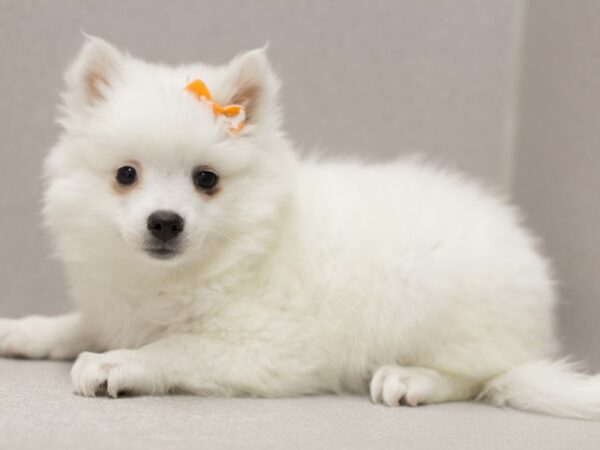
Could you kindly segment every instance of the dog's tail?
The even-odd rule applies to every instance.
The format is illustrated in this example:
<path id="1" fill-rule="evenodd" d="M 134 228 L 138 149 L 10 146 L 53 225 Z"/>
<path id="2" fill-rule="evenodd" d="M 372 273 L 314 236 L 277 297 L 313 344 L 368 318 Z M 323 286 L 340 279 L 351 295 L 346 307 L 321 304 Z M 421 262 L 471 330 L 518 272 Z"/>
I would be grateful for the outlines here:
<path id="1" fill-rule="evenodd" d="M 600 419 L 600 375 L 589 375 L 579 371 L 579 366 L 566 360 L 557 361 L 541 360 L 524 364 L 496 377 L 487 383 L 478 398 L 496 405 L 504 405 L 524 410 L 559 416 L 583 419 Z"/>

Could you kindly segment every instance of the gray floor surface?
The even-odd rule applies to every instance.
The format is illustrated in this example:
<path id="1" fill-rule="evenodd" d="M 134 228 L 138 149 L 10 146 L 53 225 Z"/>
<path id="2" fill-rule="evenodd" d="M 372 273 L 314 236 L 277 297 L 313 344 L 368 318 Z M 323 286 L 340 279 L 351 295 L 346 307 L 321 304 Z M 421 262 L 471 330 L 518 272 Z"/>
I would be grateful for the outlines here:
<path id="1" fill-rule="evenodd" d="M 420 449 L 600 449 L 600 422 L 569 420 L 500 409 L 476 403 L 459 403 L 411 408 L 388 408 L 371 404 L 367 398 L 323 396 L 287 399 L 209 398 L 185 396 L 121 398 L 116 400 L 105 398 L 82 398 L 73 394 L 69 378 L 70 363 L 0 359 L 0 449 L 113 449 L 118 448 L 151 450 L 156 449 Z"/>

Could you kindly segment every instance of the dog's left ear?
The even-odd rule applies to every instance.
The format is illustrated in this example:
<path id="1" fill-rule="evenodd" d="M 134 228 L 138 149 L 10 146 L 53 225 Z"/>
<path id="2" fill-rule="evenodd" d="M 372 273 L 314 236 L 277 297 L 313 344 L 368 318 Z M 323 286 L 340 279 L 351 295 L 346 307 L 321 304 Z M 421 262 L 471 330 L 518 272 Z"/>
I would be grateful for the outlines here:
<path id="1" fill-rule="evenodd" d="M 86 35 L 86 40 L 77 57 L 66 72 L 65 77 L 66 84 L 65 101 L 68 107 L 77 109 L 93 107 L 104 101 L 107 95 L 119 78 L 123 68 L 125 57 L 121 52 L 104 40 L 97 37 Z"/>
<path id="2" fill-rule="evenodd" d="M 250 125 L 259 123 L 268 119 L 277 119 L 279 115 L 278 101 L 277 97 L 280 85 L 280 81 L 273 71 L 266 55 L 266 48 L 261 48 L 244 53 L 234 58 L 227 67 L 227 75 L 218 92 L 218 101 L 224 105 L 236 104 L 245 107 L 246 118 L 245 122 Z"/>

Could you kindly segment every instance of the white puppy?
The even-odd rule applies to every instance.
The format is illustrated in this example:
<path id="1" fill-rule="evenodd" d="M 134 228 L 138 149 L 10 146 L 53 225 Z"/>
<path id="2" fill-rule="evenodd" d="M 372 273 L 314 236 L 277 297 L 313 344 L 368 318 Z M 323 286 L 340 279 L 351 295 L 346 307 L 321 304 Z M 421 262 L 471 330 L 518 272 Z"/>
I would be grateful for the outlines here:
<path id="1" fill-rule="evenodd" d="M 278 82 L 262 50 L 247 52 L 223 67 L 192 65 L 169 68 L 129 57 L 98 38 L 89 38 L 67 74 L 61 122 L 65 129 L 46 162 L 47 184 L 44 214 L 65 265 L 78 312 L 59 317 L 0 321 L 0 354 L 39 358 L 77 358 L 71 373 L 78 395 L 160 394 L 179 391 L 210 395 L 289 396 L 324 392 L 370 393 L 372 400 L 389 405 L 434 403 L 475 398 L 551 414 L 588 418 L 600 418 L 600 378 L 575 373 L 567 362 L 551 362 L 557 349 L 554 321 L 555 296 L 549 267 L 512 207 L 469 180 L 414 159 L 385 164 L 299 160 L 280 128 L 281 118 L 277 100 Z M 208 104 L 183 88 L 194 79 L 202 79 L 219 104 L 244 106 L 246 126 L 233 134 Z"/>

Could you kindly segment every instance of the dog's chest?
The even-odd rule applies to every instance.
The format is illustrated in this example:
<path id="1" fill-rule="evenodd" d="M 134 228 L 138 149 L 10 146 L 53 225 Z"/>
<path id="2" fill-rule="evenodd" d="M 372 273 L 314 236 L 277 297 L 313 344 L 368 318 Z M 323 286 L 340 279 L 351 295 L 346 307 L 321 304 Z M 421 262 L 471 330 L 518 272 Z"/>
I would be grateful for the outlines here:
<path id="1" fill-rule="evenodd" d="M 203 314 L 201 298 L 202 292 L 190 286 L 178 286 L 149 289 L 139 288 L 114 290 L 111 296 L 96 292 L 88 300 L 84 306 L 87 318 L 102 338 L 104 345 L 109 348 L 118 348 L 122 347 L 135 348 L 150 342 L 167 333 L 179 330 L 183 331 L 197 326 Z"/>

